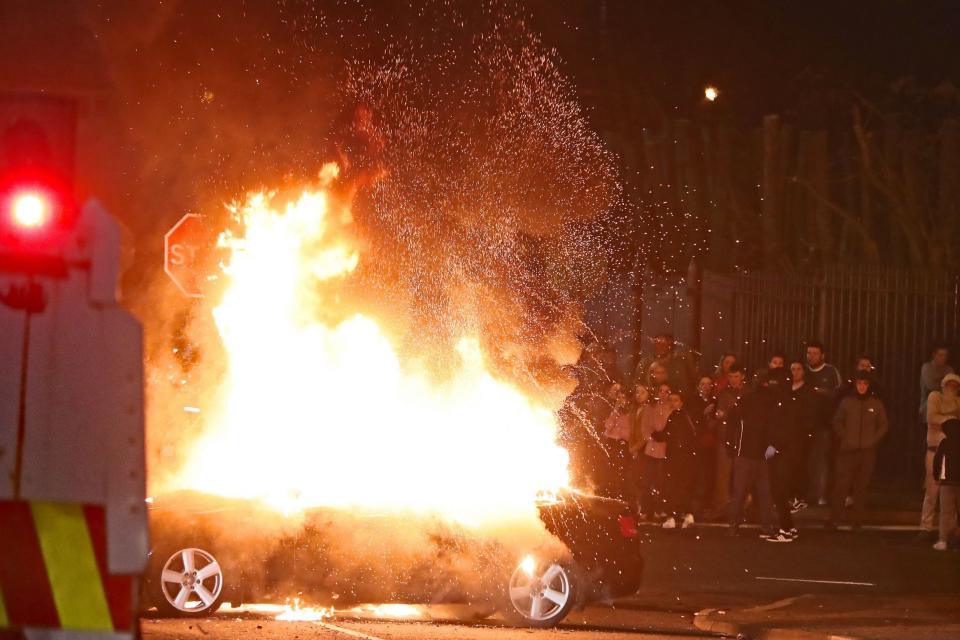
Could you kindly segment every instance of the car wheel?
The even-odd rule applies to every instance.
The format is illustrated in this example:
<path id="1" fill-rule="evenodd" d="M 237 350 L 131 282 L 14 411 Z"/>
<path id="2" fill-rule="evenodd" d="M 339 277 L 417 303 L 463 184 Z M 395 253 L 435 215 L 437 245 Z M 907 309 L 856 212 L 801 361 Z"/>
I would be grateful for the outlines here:
<path id="1" fill-rule="evenodd" d="M 165 562 L 160 572 L 159 587 L 158 610 L 162 613 L 177 617 L 200 617 L 214 613 L 221 605 L 224 593 L 224 578 L 222 569 L 218 561 L 210 552 L 197 548 L 184 548 L 172 554 Z"/>
<path id="2" fill-rule="evenodd" d="M 577 593 L 579 589 L 577 573 L 571 564 L 556 561 L 538 562 L 531 557 L 527 557 L 519 564 L 511 576 L 508 589 L 509 602 L 508 617 L 515 623 L 527 626 L 542 628 L 550 628 L 562 621 L 576 604 Z"/>

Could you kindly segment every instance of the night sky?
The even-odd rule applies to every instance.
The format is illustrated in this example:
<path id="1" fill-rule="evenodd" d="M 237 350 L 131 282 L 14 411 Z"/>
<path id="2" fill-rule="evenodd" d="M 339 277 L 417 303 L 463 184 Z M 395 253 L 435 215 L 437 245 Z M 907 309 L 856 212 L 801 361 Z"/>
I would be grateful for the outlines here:
<path id="1" fill-rule="evenodd" d="M 335 91 L 344 76 L 344 60 L 381 54 L 387 43 L 415 40 L 437 24 L 433 16 L 455 10 L 468 22 L 482 13 L 481 3 L 440 0 L 407 3 L 379 0 L 314 3 L 303 0 L 192 2 L 172 0 L 113 3 L 7 0 L 0 7 L 0 89 L 77 94 L 91 98 L 100 120 L 87 138 L 95 150 L 80 191 L 99 195 L 140 236 L 166 228 L 180 212 L 258 180 L 268 181 L 299 164 L 315 167 L 330 152 L 330 133 L 347 108 Z M 723 1 L 535 0 L 491 3 L 525 19 L 548 47 L 555 47 L 597 129 L 631 133 L 642 127 L 656 128 L 670 118 L 704 113 L 703 86 L 713 82 L 722 94 L 713 111 L 754 127 L 765 113 L 779 113 L 811 127 L 838 114 L 836 96 L 856 94 L 888 102 L 914 83 L 926 92 L 941 84 L 948 114 L 958 113 L 960 98 L 947 82 L 960 87 L 960 6 L 951 1 L 813 2 Z M 460 35 L 436 33 L 437 42 Z M 161 196 L 165 201 L 163 211 L 153 207 Z"/>

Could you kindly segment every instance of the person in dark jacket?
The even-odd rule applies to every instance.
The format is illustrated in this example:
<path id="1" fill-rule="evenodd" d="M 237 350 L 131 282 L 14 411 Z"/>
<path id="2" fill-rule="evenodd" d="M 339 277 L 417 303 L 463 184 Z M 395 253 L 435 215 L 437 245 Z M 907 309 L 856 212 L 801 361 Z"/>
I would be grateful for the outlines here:
<path id="1" fill-rule="evenodd" d="M 846 496 L 853 495 L 852 522 L 853 530 L 859 530 L 864 514 L 866 494 L 874 467 L 877 446 L 888 430 L 888 421 L 883 401 L 870 393 L 871 375 L 862 371 L 856 378 L 856 395 L 846 397 L 842 400 L 833 420 L 833 428 L 837 441 L 837 454 L 835 464 L 835 482 L 831 503 L 831 514 L 826 526 L 830 529 L 835 529 L 843 509 Z"/>
<path id="2" fill-rule="evenodd" d="M 800 438 L 796 452 L 792 493 L 791 513 L 796 513 L 808 507 L 806 499 L 808 480 L 808 460 L 814 437 L 817 399 L 811 386 L 807 384 L 805 378 L 806 370 L 802 361 L 794 360 L 789 366 L 791 382 L 790 389 L 791 402 L 788 410 L 789 420 L 793 423 L 796 437 Z"/>
<path id="3" fill-rule="evenodd" d="M 773 456 L 769 425 L 776 409 L 776 396 L 768 386 L 761 386 L 755 392 L 743 394 L 736 405 L 731 407 L 727 422 L 726 440 L 733 456 L 733 492 L 728 511 L 729 535 L 737 535 L 743 515 L 743 508 L 747 495 L 752 492 L 759 510 L 759 517 L 763 530 L 761 537 L 766 538 L 775 533 L 767 458 Z"/>
<path id="4" fill-rule="evenodd" d="M 794 406 L 790 378 L 784 366 L 772 366 L 757 386 L 766 387 L 766 393 L 770 395 L 771 408 L 768 420 L 768 438 L 770 445 L 765 453 L 769 470 L 772 496 L 779 520 L 779 530 L 766 539 L 772 542 L 792 542 L 799 536 L 792 517 L 795 470 L 803 443 L 803 425 L 800 419 L 799 408 Z"/>
<path id="5" fill-rule="evenodd" d="M 744 395 L 752 393 L 752 389 L 746 384 L 746 373 L 738 364 L 733 363 L 727 375 L 728 385 L 718 393 L 716 406 L 710 428 L 716 435 L 717 440 L 715 466 L 713 507 L 707 517 L 717 516 L 724 517 L 729 513 L 733 463 L 733 449 L 730 436 L 735 430 L 735 425 L 730 425 L 730 416 Z"/>
<path id="6" fill-rule="evenodd" d="M 699 517 L 712 501 L 716 474 L 717 436 L 714 418 L 716 407 L 716 400 L 712 378 L 708 376 L 702 376 L 697 383 L 697 393 L 684 402 L 684 407 L 693 421 L 696 432 L 697 446 L 697 456 L 693 497 L 695 512 Z"/>
<path id="7" fill-rule="evenodd" d="M 943 551 L 947 549 L 950 534 L 956 530 L 960 508 L 960 419 L 951 419 L 942 423 L 942 429 L 945 437 L 940 443 L 934 456 L 933 467 L 933 476 L 939 487 L 940 512 L 939 531 L 939 537 L 933 548 L 939 551 Z"/>
<path id="8" fill-rule="evenodd" d="M 836 410 L 842 381 L 841 375 L 835 366 L 826 362 L 826 352 L 823 343 L 813 341 L 806 345 L 806 383 L 815 393 L 815 431 L 809 458 L 810 498 L 822 506 L 827 505 L 828 488 L 830 483 L 831 461 L 835 452 L 832 448 L 831 420 Z"/>
<path id="9" fill-rule="evenodd" d="M 695 477 L 694 473 L 697 450 L 696 435 L 693 421 L 683 407 L 683 395 L 678 391 L 672 391 L 669 399 L 672 411 L 663 430 L 653 433 L 653 439 L 666 443 L 665 485 L 668 510 L 670 514 L 662 527 L 666 529 L 674 529 L 680 524 L 684 529 L 694 524 L 694 517 L 692 513 L 692 496 Z"/>

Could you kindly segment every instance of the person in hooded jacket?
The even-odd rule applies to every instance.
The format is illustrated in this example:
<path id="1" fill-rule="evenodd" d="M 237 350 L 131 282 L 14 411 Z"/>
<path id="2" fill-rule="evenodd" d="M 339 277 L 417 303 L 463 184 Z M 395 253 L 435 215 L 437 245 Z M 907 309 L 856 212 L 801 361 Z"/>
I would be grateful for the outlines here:
<path id="1" fill-rule="evenodd" d="M 798 406 L 793 394 L 791 379 L 784 366 L 775 366 L 770 368 L 759 384 L 771 397 L 771 407 L 768 422 L 768 438 L 770 445 L 765 453 L 769 470 L 772 496 L 779 520 L 779 530 L 766 539 L 772 542 L 792 542 L 799 536 L 792 517 L 795 470 L 799 462 L 806 428 L 803 421 L 802 408 Z"/>
<path id="2" fill-rule="evenodd" d="M 727 420 L 726 442 L 733 458 L 733 489 L 728 511 L 729 535 L 738 535 L 740 523 L 743 517 L 743 507 L 748 494 L 752 493 L 758 508 L 762 529 L 761 538 L 767 538 L 777 533 L 774 525 L 769 473 L 767 460 L 775 454 L 770 437 L 770 425 L 777 411 L 777 397 L 775 391 L 766 385 L 761 385 L 753 392 L 742 395 L 737 404 L 731 407 Z"/>
<path id="3" fill-rule="evenodd" d="M 948 548 L 949 536 L 956 530 L 960 508 L 960 419 L 950 419 L 941 424 L 944 437 L 939 444 L 935 454 L 933 464 L 933 476 L 939 487 L 940 512 L 939 533 L 938 541 L 933 545 L 935 550 L 944 551 Z"/>
<path id="4" fill-rule="evenodd" d="M 846 496 L 853 495 L 852 516 L 852 526 L 855 531 L 860 529 L 864 515 L 866 494 L 875 464 L 877 446 L 888 430 L 888 420 L 884 404 L 878 397 L 870 393 L 871 377 L 868 372 L 861 372 L 855 377 L 856 394 L 843 398 L 833 419 L 833 429 L 837 442 L 837 453 L 835 461 L 835 481 L 831 502 L 830 518 L 825 525 L 833 531 L 842 514 Z"/>
<path id="5" fill-rule="evenodd" d="M 942 426 L 947 420 L 960 419 L 960 377 L 953 373 L 948 373 L 941 378 L 939 391 L 931 391 L 927 396 L 925 405 L 926 439 L 927 448 L 925 462 L 926 473 L 925 484 L 925 494 L 921 518 L 922 537 L 931 536 L 935 532 L 934 525 L 939 488 L 934 482 L 933 461 L 935 453 L 944 436 Z"/>

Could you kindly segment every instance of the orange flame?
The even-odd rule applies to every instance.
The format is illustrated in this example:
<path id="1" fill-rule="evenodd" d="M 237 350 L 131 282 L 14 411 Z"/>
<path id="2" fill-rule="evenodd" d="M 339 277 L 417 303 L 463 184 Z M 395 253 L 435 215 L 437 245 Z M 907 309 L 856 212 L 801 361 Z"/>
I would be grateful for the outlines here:
<path id="1" fill-rule="evenodd" d="M 567 485 L 567 452 L 556 444 L 557 425 L 552 409 L 490 373 L 476 337 L 464 334 L 455 347 L 459 363 L 453 376 L 439 383 L 413 363 L 403 361 L 376 318 L 353 312 L 336 321 L 325 320 L 318 311 L 340 302 L 338 288 L 358 266 L 361 254 L 349 235 L 350 211 L 336 211 L 326 190 L 304 191 L 294 202 L 284 202 L 276 193 L 256 192 L 231 210 L 242 226 L 242 233 L 221 235 L 220 243 L 230 255 L 223 269 L 226 289 L 213 314 L 228 360 L 217 405 L 204 412 L 213 417 L 191 451 L 179 481 L 182 486 L 219 495 L 261 498 L 285 510 L 313 506 L 353 507 L 441 514 L 466 524 L 532 514 L 537 491 Z M 337 177 L 335 164 L 326 166 L 322 177 L 328 183 Z"/>

